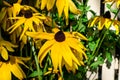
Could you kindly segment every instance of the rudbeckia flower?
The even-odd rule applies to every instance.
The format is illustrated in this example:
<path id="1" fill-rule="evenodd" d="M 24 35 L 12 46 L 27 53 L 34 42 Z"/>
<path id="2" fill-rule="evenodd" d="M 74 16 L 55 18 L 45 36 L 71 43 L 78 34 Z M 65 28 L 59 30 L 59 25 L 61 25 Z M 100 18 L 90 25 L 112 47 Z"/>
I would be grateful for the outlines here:
<path id="1" fill-rule="evenodd" d="M 66 19 L 66 23 L 68 26 L 68 22 L 69 10 L 71 10 L 69 11 L 75 14 L 79 14 L 80 12 L 77 8 L 72 0 L 41 0 L 41 9 L 43 10 L 45 7 L 46 6 L 48 11 L 52 9 L 56 1 L 56 5 L 58 12 L 60 18 L 63 12 L 64 12 L 64 14 Z"/>
<path id="2" fill-rule="evenodd" d="M 112 4 L 116 2 L 117 7 L 119 8 L 120 4 L 120 0 L 104 0 L 105 4 L 107 2 L 112 2 Z"/>
<path id="3" fill-rule="evenodd" d="M 60 30 L 55 28 L 54 30 L 53 28 L 54 33 L 45 33 L 35 32 L 37 33 L 33 32 L 26 32 L 27 35 L 32 37 L 36 39 L 45 39 L 47 40 L 40 49 L 39 54 L 38 52 L 38 57 L 40 62 L 41 68 L 42 66 L 42 62 L 49 51 L 51 51 L 50 55 L 52 62 L 54 70 L 55 71 L 57 71 L 59 68 L 61 75 L 62 73 L 62 68 L 65 64 L 65 68 L 66 67 L 68 71 L 72 71 L 78 69 L 78 65 L 84 65 L 83 61 L 80 61 L 83 59 L 83 55 L 86 59 L 87 57 L 85 53 L 86 48 L 84 46 L 74 35 L 69 32 L 64 32 Z M 88 39 L 84 36 L 83 38 L 87 39 L 86 40 Z M 81 35 L 83 36 L 82 33 Z M 81 38 L 82 40 L 82 37 Z"/>
<path id="4" fill-rule="evenodd" d="M 39 13 L 33 13 L 29 10 L 23 10 L 22 12 L 23 16 L 19 17 L 12 17 L 8 19 L 17 19 L 16 23 L 11 26 L 6 30 L 11 32 L 8 33 L 11 33 L 16 29 L 19 27 L 22 27 L 23 29 L 23 30 L 20 36 L 20 40 L 21 40 L 25 32 L 28 30 L 35 32 L 34 26 L 33 23 L 35 23 L 37 25 L 41 25 L 43 28 L 43 22 L 42 22 L 45 18 L 45 16 Z"/>
<path id="5" fill-rule="evenodd" d="M 10 52 L 14 52 L 14 49 L 13 48 L 17 47 L 17 45 L 14 45 L 13 44 L 7 41 L 4 40 L 2 39 L 0 39 L 0 54 L 3 59 L 8 60 L 8 51 L 10 51 Z M 14 47 L 12 48 L 12 47 Z"/>
<path id="6" fill-rule="evenodd" d="M 20 80 L 24 79 L 25 77 L 26 79 L 26 75 L 25 74 L 19 65 L 20 64 L 21 64 L 28 68 L 23 62 L 24 61 L 28 60 L 28 58 L 24 58 L 20 57 L 12 56 L 9 55 L 9 59 L 7 60 L 2 59 L 4 58 L 0 58 L 0 80 L 12 80 L 12 74 L 17 78 Z"/>
<path id="7" fill-rule="evenodd" d="M 102 30 L 105 26 L 106 29 L 110 29 L 112 25 L 115 29 L 116 30 L 116 34 L 120 33 L 119 32 L 119 28 L 120 22 L 116 20 L 112 21 L 114 20 L 110 19 L 111 16 L 109 11 L 108 11 L 104 14 L 106 15 L 101 16 L 97 16 L 89 21 L 88 27 L 94 27 L 92 26 L 97 25 L 98 26 L 98 30 Z"/>

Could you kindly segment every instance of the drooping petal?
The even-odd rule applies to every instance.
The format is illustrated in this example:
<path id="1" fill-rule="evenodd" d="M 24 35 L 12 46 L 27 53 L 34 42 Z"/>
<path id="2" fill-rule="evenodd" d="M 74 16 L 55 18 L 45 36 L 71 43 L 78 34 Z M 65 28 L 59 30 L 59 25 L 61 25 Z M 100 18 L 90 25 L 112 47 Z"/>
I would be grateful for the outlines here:
<path id="1" fill-rule="evenodd" d="M 25 33 L 28 29 L 29 28 L 28 24 L 25 23 L 24 26 L 22 33 L 20 36 L 19 40 L 21 40 L 23 36 L 24 34 L 25 36 Z"/>
<path id="2" fill-rule="evenodd" d="M 76 38 L 78 35 L 78 39 L 79 38 L 82 40 L 88 40 L 85 36 L 78 32 L 72 32 Z"/>
<path id="3" fill-rule="evenodd" d="M 74 61 L 79 65 L 79 61 L 78 60 L 74 55 L 69 46 L 67 44 L 65 45 L 64 46 L 64 47 L 68 53 L 67 56 L 68 54 L 70 58 L 71 55 L 71 60 Z M 69 66 L 71 67 L 70 64 Z M 73 66 L 73 63 L 72 64 Z"/>
<path id="4" fill-rule="evenodd" d="M 61 76 L 62 74 L 62 56 L 59 52 L 59 57 L 58 55 L 59 59 L 58 57 L 59 61 L 58 59 L 59 63 L 59 68 Z M 58 47 L 58 49 L 59 49 L 59 48 Z"/>
<path id="5" fill-rule="evenodd" d="M 1 55 L 4 60 L 8 60 L 8 54 L 7 50 L 3 47 L 2 48 Z"/>
<path id="6" fill-rule="evenodd" d="M 72 59 L 71 52 L 69 52 L 68 45 L 67 47 L 65 43 L 58 44 L 60 43 L 57 44 L 60 45 L 60 49 L 59 53 L 61 54 L 66 63 L 70 66 L 72 66 Z"/>
<path id="7" fill-rule="evenodd" d="M 48 11 L 52 9 L 56 0 L 48 0 L 47 3 L 47 9 Z"/>
<path id="8" fill-rule="evenodd" d="M 33 22 L 35 22 L 35 24 L 39 25 L 40 20 L 37 18 L 33 17 Z"/>
<path id="9" fill-rule="evenodd" d="M 23 79 L 23 75 L 18 64 L 14 63 L 13 64 L 9 64 L 10 70 L 13 74 L 14 75 L 19 79 Z"/>
<path id="10" fill-rule="evenodd" d="M 3 20 L 7 12 L 7 9 L 4 7 L 3 7 L 0 12 L 0 22 Z"/>
<path id="11" fill-rule="evenodd" d="M 27 35 L 34 38 L 39 39 L 45 39 L 50 40 L 54 39 L 54 34 L 53 33 L 49 33 L 37 32 L 26 32 Z M 36 35 L 37 35 L 37 36 L 36 37 Z"/>
<path id="12" fill-rule="evenodd" d="M 85 49 L 85 48 L 78 40 L 73 38 L 68 38 L 70 39 L 66 39 L 68 44 L 71 48 L 78 50 L 76 51 L 82 51 L 79 49 Z"/>
<path id="13" fill-rule="evenodd" d="M 57 70 L 59 62 L 58 59 L 59 61 L 59 47 L 60 49 L 59 45 L 55 44 L 54 43 L 51 49 L 51 54 L 50 54 L 54 68 L 54 70 Z"/>
<path id="14" fill-rule="evenodd" d="M 7 29 L 7 31 L 11 30 L 9 33 L 12 33 L 15 29 L 18 28 L 19 26 L 25 22 L 25 19 L 24 18 L 17 21 L 16 23 Z M 12 29 L 12 30 L 11 30 Z"/>
<path id="15" fill-rule="evenodd" d="M 56 2 L 56 6 L 58 11 L 59 17 L 61 17 L 63 10 L 65 6 L 65 0 L 57 0 Z"/>
<path id="16" fill-rule="evenodd" d="M 28 25 L 28 29 L 33 32 L 35 32 L 35 29 L 33 27 L 33 19 L 32 18 L 27 20 L 26 19 L 26 23 L 25 21 L 26 25 Z"/>
<path id="17" fill-rule="evenodd" d="M 9 66 L 6 65 L 8 64 L 3 63 L 0 67 L 0 80 L 12 80 L 11 75 L 12 77 L 10 70 L 9 71 Z"/>
<path id="18" fill-rule="evenodd" d="M 99 20 L 99 17 L 95 17 L 94 19 L 89 22 L 88 27 L 93 27 L 98 20 Z"/>
<path id="19" fill-rule="evenodd" d="M 42 66 L 42 62 L 45 57 L 49 51 L 50 51 L 51 47 L 55 41 L 53 40 L 51 41 L 46 41 L 41 48 L 38 54 L 38 58 L 40 61 L 41 66 Z"/>
<path id="20" fill-rule="evenodd" d="M 63 0 L 65 1 L 64 12 L 66 20 L 66 25 L 68 25 L 68 18 L 69 14 L 68 9 L 69 3 L 68 2 L 70 1 L 67 0 Z"/>
<path id="21" fill-rule="evenodd" d="M 22 6 L 18 3 L 14 3 L 13 6 L 13 15 L 15 18 L 17 14 L 18 15 L 20 11 L 21 7 Z"/>
<path id="22" fill-rule="evenodd" d="M 102 17 L 101 17 L 99 22 L 98 23 L 98 30 L 102 30 L 105 24 L 105 19 Z"/>
<path id="23" fill-rule="evenodd" d="M 69 0 L 69 7 L 71 12 L 75 14 L 79 14 L 80 13 L 80 9 L 79 11 L 75 5 L 72 0 Z"/>
<path id="24" fill-rule="evenodd" d="M 48 0 L 41 0 L 41 10 L 43 10 L 47 4 Z"/>

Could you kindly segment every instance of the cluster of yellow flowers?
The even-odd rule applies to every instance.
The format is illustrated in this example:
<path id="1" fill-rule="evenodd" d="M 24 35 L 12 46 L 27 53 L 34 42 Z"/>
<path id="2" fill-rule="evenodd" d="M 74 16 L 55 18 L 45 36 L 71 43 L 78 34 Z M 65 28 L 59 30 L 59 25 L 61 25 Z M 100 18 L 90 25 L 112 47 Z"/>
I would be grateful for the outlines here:
<path id="1" fill-rule="evenodd" d="M 21 41 L 21 46 L 24 47 L 24 44 L 27 44 L 28 37 L 34 38 L 33 42 L 34 41 L 40 40 L 40 41 L 44 40 L 46 41 L 42 46 L 41 44 L 40 49 L 38 53 L 38 58 L 41 68 L 45 65 L 42 64 L 46 56 L 49 55 L 51 59 L 53 65 L 48 73 L 53 71 L 55 73 L 59 74 L 60 78 L 58 79 L 61 79 L 63 73 L 62 69 L 64 65 L 68 72 L 73 70 L 74 74 L 78 68 L 78 66 L 84 65 L 84 61 L 83 63 L 84 58 L 87 59 L 87 57 L 86 52 L 85 54 L 86 49 L 82 43 L 81 40 L 86 40 L 87 42 L 87 38 L 85 36 L 78 32 L 63 32 L 65 31 L 59 29 L 58 25 L 54 22 L 52 20 L 50 16 L 39 12 L 34 7 L 26 5 L 21 5 L 22 0 L 18 0 L 17 2 L 12 5 L 5 1 L 3 1 L 4 5 L 8 6 L 1 9 L 0 16 L 0 23 L 2 24 L 0 27 L 1 28 L 5 31 L 7 31 L 10 35 L 11 41 L 12 43 L 8 42 L 10 41 L 6 41 L 0 36 L 0 80 L 11 80 L 11 71 L 18 79 L 22 79 L 26 77 L 25 73 L 23 71 L 18 64 L 21 64 L 29 68 L 22 62 L 28 60 L 29 58 L 18 57 L 7 54 L 10 52 L 14 52 L 14 48 L 18 47 L 17 46 L 12 44 L 17 44 L 18 41 Z M 52 11 L 53 8 L 56 7 L 58 12 L 58 16 L 59 18 L 64 14 L 65 19 L 66 21 L 66 25 L 68 25 L 69 19 L 69 11 L 75 14 L 79 14 L 81 13 L 72 0 L 37 0 L 36 3 L 36 7 L 40 9 L 41 11 L 45 9 L 45 6 L 48 12 Z M 116 20 L 113 21 L 110 17 L 106 17 L 106 15 L 102 15 L 104 16 L 98 16 L 91 20 L 88 26 L 92 26 L 96 24 L 98 25 L 98 30 L 102 30 L 104 26 L 108 29 L 112 25 L 114 26 L 116 30 L 116 34 L 119 34 L 119 28 L 120 22 Z M 105 2 L 109 2 L 114 1 L 112 2 L 117 2 L 117 6 L 119 6 L 120 4 L 120 0 L 105 0 Z M 51 30 L 52 31 L 47 31 L 44 24 L 50 26 Z M 109 15 L 109 12 L 105 13 Z M 20 38 L 19 39 L 19 40 L 16 39 Z M 54 24 L 54 29 L 53 27 Z"/>

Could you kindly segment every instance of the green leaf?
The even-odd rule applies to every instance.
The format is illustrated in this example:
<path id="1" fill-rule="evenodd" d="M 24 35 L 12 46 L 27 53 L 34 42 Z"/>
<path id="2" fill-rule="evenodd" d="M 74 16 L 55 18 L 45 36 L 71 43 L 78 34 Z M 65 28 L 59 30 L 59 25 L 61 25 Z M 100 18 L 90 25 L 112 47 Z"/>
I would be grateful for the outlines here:
<path id="1" fill-rule="evenodd" d="M 106 57 L 109 62 L 112 62 L 112 54 L 108 52 L 106 52 Z"/>
<path id="2" fill-rule="evenodd" d="M 33 71 L 28 77 L 34 77 L 38 76 L 38 73 L 37 71 Z M 42 71 L 41 73 L 39 75 L 42 75 Z"/>
<path id="3" fill-rule="evenodd" d="M 106 4 L 107 8 L 110 9 L 111 7 L 111 5 L 110 4 Z"/>
<path id="4" fill-rule="evenodd" d="M 92 62 L 91 67 L 95 67 L 93 68 L 98 67 L 98 65 L 105 63 L 102 61 L 97 61 L 93 63 Z"/>
<path id="5" fill-rule="evenodd" d="M 93 51 L 95 47 L 96 43 L 95 45 L 95 42 L 91 42 L 89 43 L 88 44 L 88 45 L 91 51 Z"/>

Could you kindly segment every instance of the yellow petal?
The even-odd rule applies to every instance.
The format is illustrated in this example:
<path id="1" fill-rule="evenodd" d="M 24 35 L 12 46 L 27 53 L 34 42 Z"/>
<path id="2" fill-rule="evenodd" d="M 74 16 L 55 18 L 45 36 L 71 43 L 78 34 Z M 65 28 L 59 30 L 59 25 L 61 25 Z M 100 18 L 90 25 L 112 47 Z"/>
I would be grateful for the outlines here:
<path id="1" fill-rule="evenodd" d="M 105 19 L 101 17 L 99 22 L 98 23 L 98 30 L 102 30 L 104 26 L 105 22 Z"/>
<path id="2" fill-rule="evenodd" d="M 73 36 L 79 36 L 80 39 L 84 40 L 88 40 L 85 36 L 78 32 L 71 32 L 75 35 Z"/>
<path id="3" fill-rule="evenodd" d="M 54 34 L 53 33 L 49 33 L 37 32 L 26 32 L 27 35 L 36 39 L 46 39 L 50 40 L 54 39 Z"/>
<path id="4" fill-rule="evenodd" d="M 116 35 L 120 34 L 119 33 L 119 26 L 118 25 L 114 25 L 114 26 L 116 30 Z"/>
<path id="5" fill-rule="evenodd" d="M 5 63 L 3 63 L 0 68 L 0 80 L 12 80 L 11 76 L 12 76 L 8 65 Z"/>
<path id="6" fill-rule="evenodd" d="M 59 56 L 58 60 L 59 58 L 58 62 L 59 60 L 59 68 L 61 76 L 62 74 L 62 54 L 59 54 L 58 58 Z M 59 47 L 58 48 L 59 50 Z"/>
<path id="7" fill-rule="evenodd" d="M 30 31 L 36 32 L 35 31 L 35 30 L 33 26 L 33 19 L 29 19 L 31 20 L 27 20 L 26 23 L 28 26 Z"/>
<path id="8" fill-rule="evenodd" d="M 79 61 L 78 60 L 73 53 L 69 46 L 67 44 L 65 45 L 66 47 L 65 46 L 66 50 L 69 50 L 67 51 L 69 56 L 71 56 L 73 62 L 74 60 L 79 66 Z M 73 64 L 72 63 L 72 65 L 73 65 Z"/>
<path id="9" fill-rule="evenodd" d="M 4 60 L 8 60 L 8 54 L 7 50 L 3 47 L 2 48 L 1 55 Z"/>
<path id="10" fill-rule="evenodd" d="M 10 8 L 8 8 L 8 16 L 11 17 L 13 16 L 12 8 L 14 7 Z M 11 18 L 10 20 L 11 24 L 13 24 L 13 20 Z"/>
<path id="11" fill-rule="evenodd" d="M 105 19 L 105 26 L 108 30 L 110 28 L 112 21 L 109 19 Z"/>
<path id="12" fill-rule="evenodd" d="M 28 30 L 28 26 L 29 27 L 27 23 L 25 23 L 22 34 L 20 35 L 20 39 L 18 40 L 21 40 L 24 34 L 25 36 L 25 32 Z"/>
<path id="13" fill-rule="evenodd" d="M 45 57 L 50 50 L 52 45 L 53 45 L 55 41 L 53 40 L 49 41 L 46 41 L 41 48 L 38 54 L 38 58 L 40 61 L 41 66 L 42 66 L 42 62 Z"/>
<path id="14" fill-rule="evenodd" d="M 43 10 L 47 4 L 48 0 L 41 0 L 41 10 Z"/>
<path id="15" fill-rule="evenodd" d="M 69 0 L 69 7 L 71 12 L 75 14 L 79 14 L 80 12 L 75 5 L 72 0 Z"/>
<path id="16" fill-rule="evenodd" d="M 57 0 L 56 2 L 56 6 L 58 11 L 59 17 L 61 17 L 63 10 L 65 6 L 65 0 Z"/>
<path id="17" fill-rule="evenodd" d="M 6 14 L 7 10 L 5 7 L 3 7 L 0 12 L 0 22 L 3 20 Z"/>
<path id="18" fill-rule="evenodd" d="M 12 63 L 14 64 L 9 64 L 10 69 L 13 74 L 14 75 L 19 79 L 23 79 L 25 75 L 23 75 L 24 73 L 18 64 Z"/>
<path id="19" fill-rule="evenodd" d="M 58 60 L 59 58 L 59 49 L 58 45 L 54 44 L 51 49 L 51 54 L 50 54 L 54 68 L 54 70 L 57 70 L 59 62 Z"/>
<path id="20" fill-rule="evenodd" d="M 99 19 L 99 17 L 95 17 L 94 19 L 90 21 L 88 27 L 92 27 L 96 24 Z"/>
<path id="21" fill-rule="evenodd" d="M 72 67 L 72 55 L 70 51 L 68 45 L 67 47 L 65 43 L 58 43 L 57 45 L 61 46 L 60 47 L 60 51 L 59 52 L 63 57 L 63 58 L 67 64 L 71 67 Z"/>
<path id="22" fill-rule="evenodd" d="M 52 9 L 56 0 L 48 0 L 47 3 L 47 9 L 48 11 Z"/>
<path id="23" fill-rule="evenodd" d="M 66 25 L 68 25 L 68 18 L 69 14 L 68 11 L 68 7 L 69 5 L 68 0 L 65 0 L 64 12 L 66 20 Z"/>
<path id="24" fill-rule="evenodd" d="M 13 17 L 17 17 L 15 16 L 18 15 L 20 11 L 21 5 L 18 3 L 14 3 L 13 6 Z"/>
<path id="25" fill-rule="evenodd" d="M 35 22 L 35 24 L 39 25 L 40 20 L 37 18 L 33 17 L 33 22 Z"/>
<path id="26" fill-rule="evenodd" d="M 18 20 L 16 23 L 7 29 L 7 31 L 11 30 L 9 33 L 12 33 L 13 31 L 25 22 L 26 19 L 23 18 L 23 19 Z M 12 29 L 12 30 L 11 30 Z"/>

